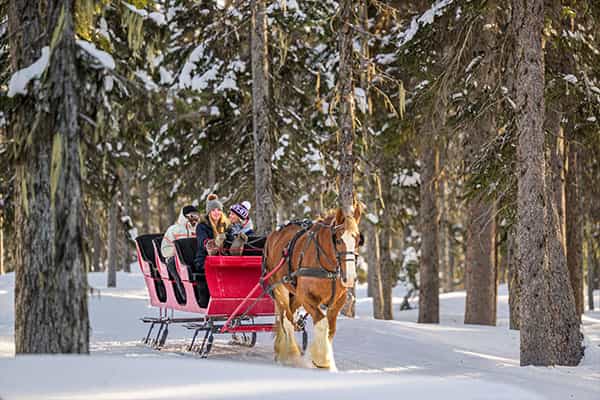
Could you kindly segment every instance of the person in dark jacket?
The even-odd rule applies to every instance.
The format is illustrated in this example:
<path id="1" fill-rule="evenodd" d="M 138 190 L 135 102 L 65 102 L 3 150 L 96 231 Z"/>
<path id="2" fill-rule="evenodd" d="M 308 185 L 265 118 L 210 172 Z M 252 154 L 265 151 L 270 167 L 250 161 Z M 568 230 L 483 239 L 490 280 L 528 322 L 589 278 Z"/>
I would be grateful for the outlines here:
<path id="1" fill-rule="evenodd" d="M 197 252 L 194 258 L 194 266 L 195 272 L 199 274 L 197 289 L 198 304 L 202 307 L 207 307 L 210 295 L 206 281 L 205 272 L 205 260 L 208 254 L 207 247 L 214 246 L 214 240 L 224 235 L 228 227 L 228 221 L 226 217 L 222 212 L 223 206 L 215 194 L 211 194 L 207 197 L 206 208 L 206 215 L 202 217 L 196 226 Z"/>

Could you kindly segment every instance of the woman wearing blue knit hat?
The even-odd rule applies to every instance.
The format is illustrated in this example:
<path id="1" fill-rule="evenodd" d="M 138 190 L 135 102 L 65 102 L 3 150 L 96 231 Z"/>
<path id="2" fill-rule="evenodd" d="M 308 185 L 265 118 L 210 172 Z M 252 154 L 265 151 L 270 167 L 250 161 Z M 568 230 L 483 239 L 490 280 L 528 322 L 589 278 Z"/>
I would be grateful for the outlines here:
<path id="1" fill-rule="evenodd" d="M 239 233 L 243 233 L 246 235 L 254 235 L 253 226 L 253 222 L 249 216 L 249 212 L 251 205 L 249 201 L 244 201 L 236 204 L 230 207 L 229 218 L 231 222 L 231 225 L 228 232 L 229 235 L 234 236 L 238 235 Z"/>

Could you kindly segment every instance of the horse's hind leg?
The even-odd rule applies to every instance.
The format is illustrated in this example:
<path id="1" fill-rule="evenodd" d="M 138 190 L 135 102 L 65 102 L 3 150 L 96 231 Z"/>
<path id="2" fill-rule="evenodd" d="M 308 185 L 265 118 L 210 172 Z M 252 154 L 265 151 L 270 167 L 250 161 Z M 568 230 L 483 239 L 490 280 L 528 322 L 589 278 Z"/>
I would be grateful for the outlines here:
<path id="1" fill-rule="evenodd" d="M 288 316 L 290 314 L 289 303 L 289 291 L 283 286 L 279 286 L 274 289 L 274 295 L 276 307 L 276 335 L 274 344 L 275 360 L 287 364 L 295 364 L 300 359 L 301 353 L 294 336 L 294 328 L 292 323 Z"/>

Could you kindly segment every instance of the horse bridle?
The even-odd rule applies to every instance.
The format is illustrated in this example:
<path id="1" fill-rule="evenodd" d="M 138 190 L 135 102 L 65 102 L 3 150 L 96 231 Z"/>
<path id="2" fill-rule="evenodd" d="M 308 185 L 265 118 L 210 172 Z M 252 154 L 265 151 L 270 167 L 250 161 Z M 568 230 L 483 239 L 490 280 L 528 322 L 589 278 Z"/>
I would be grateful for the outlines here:
<path id="1" fill-rule="evenodd" d="M 341 267 L 341 262 L 354 262 L 356 266 L 358 259 L 358 250 L 352 251 L 348 251 L 340 252 L 337 248 L 338 240 L 336 237 L 337 230 L 345 225 L 341 224 L 334 226 L 333 224 L 331 225 L 332 239 L 334 249 L 336 253 L 337 266 Z M 352 258 L 348 258 L 349 254 Z M 344 273 L 348 273 L 345 270 Z M 355 247 L 358 249 L 358 246 Z"/>

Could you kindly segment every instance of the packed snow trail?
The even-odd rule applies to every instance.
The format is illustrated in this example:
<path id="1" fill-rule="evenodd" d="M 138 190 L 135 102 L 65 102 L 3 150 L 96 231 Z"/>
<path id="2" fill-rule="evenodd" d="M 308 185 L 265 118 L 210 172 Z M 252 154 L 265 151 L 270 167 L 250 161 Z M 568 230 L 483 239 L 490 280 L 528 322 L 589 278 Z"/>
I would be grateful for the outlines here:
<path id="1" fill-rule="evenodd" d="M 159 352 L 140 343 L 148 327 L 139 321 L 139 317 L 157 314 L 156 310 L 148 306 L 146 291 L 141 274 L 118 274 L 118 289 L 105 288 L 105 274 L 89 274 L 90 286 L 95 288 L 90 296 L 91 356 L 14 356 L 13 324 L 14 273 L 0 277 L 0 397 L 4 400 L 19 398 L 51 399 L 208 398 L 280 398 L 297 399 L 339 398 L 364 400 L 365 396 L 386 398 L 411 397 L 438 399 L 600 399 L 600 312 L 588 312 L 584 317 L 584 329 L 588 348 L 582 365 L 574 368 L 553 368 L 519 367 L 519 332 L 509 330 L 506 287 L 499 289 L 498 327 L 463 325 L 464 291 L 440 295 L 441 324 L 416 324 L 417 310 L 397 312 L 402 290 L 396 289 L 394 321 L 373 320 L 371 316 L 371 300 L 365 297 L 365 287 L 358 287 L 357 319 L 340 318 L 334 345 L 338 374 L 310 369 L 290 369 L 274 364 L 271 334 L 260 334 L 256 346 L 251 348 L 228 344 L 230 335 L 218 335 L 208 361 L 186 351 L 192 333 L 181 327 L 171 326 L 166 348 Z"/>

